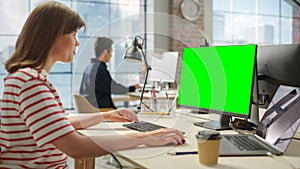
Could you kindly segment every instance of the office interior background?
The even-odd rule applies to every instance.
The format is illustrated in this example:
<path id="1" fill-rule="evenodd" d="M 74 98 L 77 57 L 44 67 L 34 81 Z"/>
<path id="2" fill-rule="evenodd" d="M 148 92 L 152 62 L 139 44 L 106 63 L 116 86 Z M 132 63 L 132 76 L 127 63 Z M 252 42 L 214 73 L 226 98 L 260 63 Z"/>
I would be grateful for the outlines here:
<path id="1" fill-rule="evenodd" d="M 123 55 L 132 42 L 133 38 L 138 35 L 144 38 L 145 42 L 144 47 L 147 58 L 151 65 L 151 57 L 167 51 L 175 51 L 179 52 L 179 60 L 177 69 L 180 70 L 180 60 L 183 48 L 188 47 L 200 47 L 202 37 L 208 40 L 209 45 L 222 45 L 245 44 L 253 43 L 261 45 L 279 44 L 300 43 L 300 0 L 196 0 L 199 4 L 199 16 L 192 19 L 185 18 L 180 7 L 183 0 L 71 0 L 59 0 L 63 3 L 80 13 L 87 23 L 85 32 L 81 30 L 78 34 L 78 39 L 81 45 L 79 46 L 73 62 L 68 64 L 58 63 L 53 67 L 50 76 L 51 81 L 58 91 L 66 109 L 74 109 L 72 97 L 72 93 L 78 93 L 81 80 L 81 76 L 85 66 L 90 62 L 90 58 L 94 58 L 93 45 L 96 37 L 103 36 L 113 39 L 113 56 L 108 66 L 113 77 L 119 82 L 126 85 L 143 82 L 143 76 L 144 68 L 142 63 L 131 63 L 123 60 Z M 37 4 L 43 2 L 40 0 L 0 0 L 0 61 L 3 63 L 13 53 L 16 40 L 27 17 Z M 6 73 L 3 64 L 0 64 L 0 97 L 2 97 L 3 87 L 3 79 Z M 192 7 L 190 12 L 197 12 L 194 7 Z"/>

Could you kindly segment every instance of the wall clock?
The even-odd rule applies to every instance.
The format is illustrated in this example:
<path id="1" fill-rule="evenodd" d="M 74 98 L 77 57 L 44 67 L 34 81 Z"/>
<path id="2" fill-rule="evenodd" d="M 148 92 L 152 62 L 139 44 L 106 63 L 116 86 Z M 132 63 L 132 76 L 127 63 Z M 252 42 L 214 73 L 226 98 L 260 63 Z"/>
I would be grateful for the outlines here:
<path id="1" fill-rule="evenodd" d="M 180 9 L 182 14 L 184 18 L 190 21 L 194 21 L 194 20 L 198 19 L 201 14 L 201 9 L 200 4 L 198 0 L 183 0 L 180 5 Z"/>

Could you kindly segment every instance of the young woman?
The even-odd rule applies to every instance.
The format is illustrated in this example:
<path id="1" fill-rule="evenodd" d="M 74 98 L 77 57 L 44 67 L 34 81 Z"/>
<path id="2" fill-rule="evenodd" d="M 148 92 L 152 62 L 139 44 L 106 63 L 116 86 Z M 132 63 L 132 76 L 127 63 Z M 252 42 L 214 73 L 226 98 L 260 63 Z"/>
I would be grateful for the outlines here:
<path id="1" fill-rule="evenodd" d="M 168 128 L 146 133 L 141 133 L 135 132 L 124 135 L 90 137 L 79 134 L 76 130 L 92 126 L 106 120 L 111 121 L 138 121 L 137 117 L 132 111 L 125 109 L 120 109 L 103 113 L 99 113 L 87 114 L 71 118 L 67 117 L 59 96 L 48 78 L 49 73 L 53 65 L 57 62 L 71 62 L 75 54 L 76 48 L 79 44 L 76 38 L 77 30 L 85 26 L 85 22 L 81 18 L 78 13 L 72 10 L 61 3 L 53 1 L 46 1 L 35 8 L 29 16 L 25 23 L 16 43 L 16 49 L 13 55 L 6 61 L 5 67 L 9 74 L 5 77 L 5 86 L 2 100 L 1 113 L 0 146 L 1 150 L 0 155 L 0 168 L 67 168 L 67 157 L 79 158 L 86 157 L 95 157 L 119 150 L 133 148 L 139 145 L 154 146 L 162 146 L 169 143 L 178 144 L 182 144 L 183 137 L 182 133 L 177 130 Z"/>

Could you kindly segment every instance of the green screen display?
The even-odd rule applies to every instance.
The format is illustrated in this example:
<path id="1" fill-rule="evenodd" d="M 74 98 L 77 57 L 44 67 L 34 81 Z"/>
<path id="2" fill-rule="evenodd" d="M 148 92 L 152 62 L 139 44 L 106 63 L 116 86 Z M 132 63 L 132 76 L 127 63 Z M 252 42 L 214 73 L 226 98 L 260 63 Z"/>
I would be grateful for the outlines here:
<path id="1" fill-rule="evenodd" d="M 179 90 L 178 105 L 184 107 L 193 108 L 209 112 L 227 114 L 244 117 L 249 116 L 252 93 L 252 86 L 256 56 L 256 45 L 249 45 L 218 46 L 195 48 L 185 48 L 183 52 L 182 68 L 181 73 Z"/>

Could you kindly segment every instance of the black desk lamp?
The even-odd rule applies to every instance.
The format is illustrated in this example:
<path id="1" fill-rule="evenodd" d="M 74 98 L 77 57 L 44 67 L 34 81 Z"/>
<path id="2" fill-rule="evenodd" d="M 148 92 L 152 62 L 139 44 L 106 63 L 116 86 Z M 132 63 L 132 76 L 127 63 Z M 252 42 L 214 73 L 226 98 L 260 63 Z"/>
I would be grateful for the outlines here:
<path id="1" fill-rule="evenodd" d="M 143 104 L 148 108 L 150 107 L 143 103 L 143 97 L 145 89 L 145 84 L 146 86 L 149 70 L 151 70 L 151 66 L 148 65 L 147 60 L 142 48 L 144 44 L 144 40 L 142 37 L 138 36 L 136 36 L 133 41 L 132 44 L 127 50 L 124 56 L 124 59 L 130 61 L 135 61 L 142 62 L 142 57 L 143 57 L 146 69 L 146 73 L 144 83 L 142 89 L 142 91 L 140 97 L 140 102 L 137 107 L 137 110 L 140 111 L 141 109 L 141 104 Z M 141 42 L 138 41 L 141 40 Z"/>

